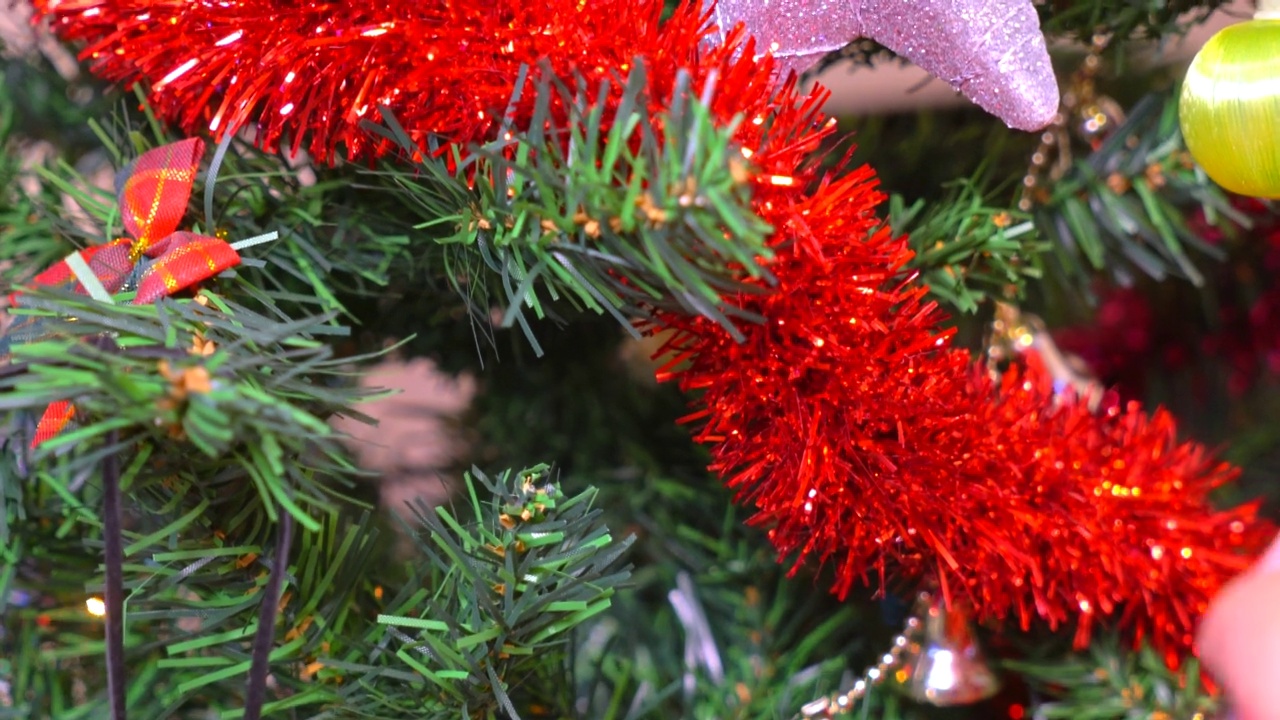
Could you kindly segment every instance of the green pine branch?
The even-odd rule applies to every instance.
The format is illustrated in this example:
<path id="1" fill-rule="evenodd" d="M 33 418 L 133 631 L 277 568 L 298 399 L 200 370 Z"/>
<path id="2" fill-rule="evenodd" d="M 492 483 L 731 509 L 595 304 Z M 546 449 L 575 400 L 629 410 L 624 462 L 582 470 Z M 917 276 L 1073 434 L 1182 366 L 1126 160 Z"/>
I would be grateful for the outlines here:
<path id="1" fill-rule="evenodd" d="M 239 715 L 251 640 L 268 563 L 277 562 L 261 523 L 237 507 L 224 507 L 228 486 L 218 478 L 165 472 L 161 466 L 162 449 L 144 448 L 129 461 L 125 478 L 134 502 L 131 526 L 125 533 L 125 608 L 127 679 L 129 716 L 145 719 L 222 717 L 233 718 Z M 14 702 L 0 708 L 0 717 L 97 718 L 107 714 L 101 621 L 90 614 L 85 601 L 102 593 L 97 479 L 82 480 L 62 466 L 38 470 L 30 477 L 10 465 L 3 470 L 9 524 L 19 540 L 5 545 L 15 562 L 0 584 L 6 664 L 0 671 Z M 319 531 L 302 533 L 291 558 L 273 663 L 278 698 L 271 707 L 319 706 L 336 700 L 335 687 L 313 681 L 301 672 L 327 649 L 344 649 L 360 616 L 352 614 L 358 594 L 370 595 L 369 572 L 379 543 L 369 516 L 350 511 L 343 520 L 335 512 L 320 517 Z"/>
<path id="2" fill-rule="evenodd" d="M 349 409 L 363 394 L 344 382 L 347 362 L 336 360 L 322 338 L 334 335 L 333 314 L 296 321 L 260 314 L 206 290 L 195 300 L 167 300 L 145 307 L 105 303 L 53 289 L 24 293 L 20 315 L 39 319 L 40 340 L 13 346 L 14 365 L 0 384 L 0 410 L 33 414 L 54 398 L 72 397 L 84 421 L 32 457 L 25 450 L 27 432 L 14 432 L 10 449 L 34 472 L 16 491 L 45 511 L 61 509 L 83 545 L 94 547 L 99 526 L 94 493 L 82 494 L 83 476 L 92 476 L 106 452 L 126 455 L 124 484 L 149 528 L 126 537 L 127 583 L 132 624 L 128 640 L 133 695 L 157 687 L 137 705 L 140 717 L 170 717 L 203 705 L 234 718 L 263 575 L 253 563 L 265 553 L 275 504 L 296 516 L 304 533 L 287 585 L 288 601 L 273 662 L 278 691 L 267 709 L 337 712 L 340 707 L 397 718 L 435 706 L 440 717 L 529 707 L 531 693 L 539 702 L 571 707 L 564 697 L 542 696 L 543 689 L 564 688 L 556 675 L 570 630 L 603 611 L 626 573 L 613 567 L 628 542 L 614 543 L 591 507 L 591 492 L 565 497 L 540 467 L 490 480 L 478 473 L 465 511 L 418 508 L 426 530 L 419 545 L 430 561 L 388 602 L 381 625 L 367 616 L 372 550 L 366 521 L 333 536 L 332 521 L 346 506 L 341 476 L 352 472 L 324 419 Z M 53 716 L 92 717 L 96 697 L 66 700 L 75 687 L 51 681 L 23 681 Z M 86 667 L 84 682 L 102 681 L 96 642 L 78 640 L 41 664 L 22 668 L 29 673 L 55 661 L 73 661 Z M 413 642 L 386 656 L 386 647 L 404 643 L 407 618 L 427 619 L 427 661 Z M 11 517 L 7 527 L 49 549 L 27 525 L 39 519 Z M 17 619 L 17 635 L 40 637 L 29 613 Z M 253 296 L 242 279 L 223 280 L 229 295 Z M 92 550 L 79 576 L 95 574 Z M 125 440 L 107 448 L 102 441 L 109 433 Z M 366 593 L 359 606 L 350 606 L 355 591 Z M 199 628 L 180 632 L 194 614 Z M 430 657 L 443 658 L 444 668 L 430 668 Z M 188 351 L 209 343 L 212 353 Z"/>
<path id="3" fill-rule="evenodd" d="M 147 306 L 102 303 L 65 292 L 43 289 L 24 294 L 18 316 L 35 322 L 41 337 L 11 347 L 14 367 L 0 382 L 0 411 L 25 413 L 28 427 L 50 401 L 71 399 L 82 421 L 44 445 L 38 457 L 90 447 L 115 431 L 129 434 L 126 445 L 142 440 L 207 457 L 206 472 L 216 473 L 233 466 L 246 472 L 244 489 L 258 494 L 258 506 L 273 517 L 275 503 L 282 503 L 302 526 L 317 529 L 306 508 L 329 510 L 334 491 L 315 479 L 320 475 L 351 475 L 354 471 L 326 420 L 336 414 L 364 417 L 352 407 L 370 394 L 348 384 L 346 360 L 336 359 L 325 338 L 342 332 L 330 315 L 283 321 L 250 311 L 205 290 L 203 301 L 167 301 Z M 74 473 L 92 467 L 97 457 L 93 451 L 61 455 Z"/>
<path id="4" fill-rule="evenodd" d="M 387 601 L 366 643 L 381 650 L 374 665 L 334 665 L 350 674 L 350 693 L 343 698 L 347 714 L 360 717 L 511 718 L 573 714 L 573 699 L 566 681 L 573 635 L 608 609 L 631 569 L 618 563 L 632 539 L 616 540 L 601 522 L 593 488 L 571 496 L 563 492 L 547 466 L 536 466 L 517 472 L 506 471 L 492 478 L 476 469 L 466 476 L 463 491 L 452 504 L 431 507 L 419 501 L 413 509 L 418 528 L 411 528 L 415 547 L 421 556 L 411 578 L 394 598 Z"/>
<path id="5" fill-rule="evenodd" d="M 626 343 L 607 318 L 588 317 L 560 330 L 539 325 L 534 329 L 550 338 L 547 356 L 536 361 L 526 354 L 489 367 L 465 424 L 471 438 L 469 457 L 500 466 L 535 451 L 564 465 L 569 478 L 598 488 L 597 503 L 612 527 L 627 527 L 637 534 L 632 555 L 639 566 L 626 593 L 620 593 L 609 612 L 577 636 L 572 689 L 582 704 L 574 717 L 613 720 L 625 718 L 788 718 L 804 703 L 839 684 L 842 671 L 876 654 L 878 644 L 859 635 L 876 626 L 874 604 L 841 604 L 818 587 L 821 583 L 804 574 L 791 579 L 777 562 L 763 531 L 743 525 L 744 513 L 733 506 L 732 493 L 706 472 L 706 450 L 689 442 L 687 431 L 674 421 L 686 411 L 685 399 L 669 387 L 655 387 L 642 368 L 628 366 L 627 355 L 643 351 Z M 697 605 L 702 613 L 681 614 Z"/>
<path id="6" fill-rule="evenodd" d="M 1017 171 L 1026 158 L 1012 144 L 995 142 L 986 162 L 962 180 L 943 182 L 942 192 L 929 193 L 928 182 L 912 184 L 906 193 L 892 186 L 912 180 L 898 175 L 897 165 L 881 163 L 893 192 L 888 207 L 888 222 L 895 232 L 907 234 L 916 253 L 911 266 L 919 270 L 937 298 L 959 312 L 972 313 L 988 298 L 1022 297 L 1028 293 L 1091 299 L 1100 274 L 1125 287 L 1141 277 L 1159 281 L 1175 277 L 1203 287 L 1207 264 L 1221 262 L 1225 250 L 1202 236 L 1204 225 L 1232 235 L 1253 222 L 1233 204 L 1230 196 L 1205 176 L 1186 151 L 1177 122 L 1177 89 L 1146 96 L 1132 107 L 1124 120 L 1097 149 L 1076 154 L 1059 178 L 1045 179 L 1032 192 L 1033 204 L 1027 212 L 1016 207 L 1018 196 L 1009 183 L 992 184 L 993 172 Z M 918 155 L 935 146 L 923 138 L 930 133 L 946 133 L 949 140 L 973 139 L 970 123 L 947 126 L 927 115 L 901 139 L 873 121 L 859 130 L 864 146 L 875 147 L 891 142 L 909 142 Z"/>
<path id="7" fill-rule="evenodd" d="M 1227 195 L 1199 170 L 1185 149 L 1178 126 L 1176 90 L 1148 96 L 1132 107 L 1124 123 L 1093 153 L 1077 159 L 1067 173 L 1052 184 L 1049 194 L 1032 212 L 1038 230 L 1050 244 L 1050 252 L 1038 256 L 1045 272 L 1067 287 L 1088 295 L 1094 272 L 1105 272 L 1124 285 L 1135 272 L 1158 280 L 1178 276 L 1198 285 L 1204 281 L 1195 257 L 1220 260 L 1224 253 L 1194 231 L 1187 219 L 1192 211 L 1203 208 L 1209 223 L 1249 225 L 1249 219 L 1233 208 Z"/>
<path id="8" fill-rule="evenodd" d="M 6 614 L 6 633 L 23 659 L 6 677 L 31 716 L 94 717 L 102 711 L 101 629 L 85 612 L 85 598 L 102 584 L 94 558 L 101 554 L 97 471 L 105 457 L 116 454 L 125 461 L 135 515 L 127 535 L 132 606 L 139 621 L 130 627 L 131 709 L 164 718 L 200 702 L 198 688 L 182 678 L 209 673 L 192 667 L 164 673 L 155 642 L 191 631 L 146 619 L 149 603 L 175 600 L 170 592 L 148 593 L 146 584 L 169 570 L 157 565 L 154 542 L 190 554 L 216 550 L 216 533 L 234 536 L 243 556 L 261 556 L 256 537 L 275 511 L 277 495 L 318 530 L 318 516 L 332 515 L 349 486 L 319 479 L 322 474 L 351 475 L 351 468 L 324 419 L 360 396 L 325 387 L 317 394 L 304 386 L 313 379 L 341 375 L 326 348 L 312 338 L 335 333 L 331 314 L 293 325 L 243 310 L 236 319 L 187 301 L 146 308 L 104 304 L 54 291 L 24 294 L 18 329 L 1 390 L 7 459 L 16 463 L 5 478 L 6 520 L 1 529 L 9 572 L 0 582 L 0 598 L 31 595 L 39 588 L 40 605 Z M 89 183 L 64 161 L 24 170 L 17 138 L 6 134 L 0 218 L 5 273 L 20 283 L 77 246 L 103 241 L 119 230 L 113 197 Z M 257 604 L 249 595 L 258 566 L 241 567 L 233 606 L 220 594 L 215 609 L 190 614 L 210 633 L 251 622 Z M 73 397 L 85 421 L 33 456 L 28 447 L 34 420 L 49 400 Z M 279 351 L 282 361 L 255 377 L 224 351 L 227 346 L 249 353 Z M 212 685 L 217 702 L 234 705 L 242 670 Z M 203 600 L 219 590 L 194 579 L 183 584 L 181 602 Z M 72 223 L 60 211 L 66 200 L 75 201 L 87 217 Z M 141 150 L 146 138 L 142 132 L 122 136 Z M 211 295 L 202 298 L 221 310 L 231 309 Z M 108 145 L 109 154 L 121 159 L 120 145 Z M 61 633 L 61 643 L 49 650 L 54 633 Z M 35 181 L 30 195 L 19 181 Z M 202 352 L 190 352 L 199 337 Z M 47 602 L 60 611 L 51 618 Z M 228 564 L 214 566 L 226 576 Z"/>
<path id="9" fill-rule="evenodd" d="M 759 260 L 769 256 L 765 243 L 770 228 L 752 212 L 748 185 L 740 179 L 742 159 L 731 144 L 733 125 L 717 126 L 708 109 L 713 84 L 700 97 L 693 94 L 689 75 L 680 75 L 664 112 L 650 112 L 644 63 L 637 62 L 623 82 L 615 109 L 606 110 L 607 84 L 594 95 L 544 72 L 531 82 L 519 76 L 511 105 L 530 103 L 535 109 L 528 130 L 512 127 L 496 141 L 453 156 L 454 172 L 439 157 L 417 151 L 417 143 L 389 116 L 371 129 L 396 144 L 413 161 L 411 171 L 388 163 L 375 175 L 398 190 L 404 207 L 419 216 L 415 234 L 450 249 L 443 262 L 456 289 L 483 319 L 496 307 L 503 307 L 501 327 L 519 325 L 536 344 L 526 312 L 538 320 L 552 315 L 551 304 L 560 300 L 594 313 L 609 314 L 629 329 L 631 319 L 659 306 L 710 316 L 731 329 L 729 316 L 743 314 L 720 298 L 745 288 L 739 278 L 765 276 Z M 563 107 L 567 117 L 558 117 L 551 107 Z"/>
<path id="10" fill-rule="evenodd" d="M 1183 35 L 1204 22 L 1216 11 L 1228 4 L 1226 0 L 1071 0 L 1067 1 L 1035 3 L 1043 33 L 1050 39 L 1067 39 L 1087 46 L 1095 35 L 1109 36 L 1116 46 L 1132 40 L 1160 40 Z M 812 77 L 836 66 L 849 68 L 870 67 L 879 63 L 896 62 L 905 65 L 908 61 L 877 42 L 864 38 L 854 39 L 845 47 L 826 56 L 805 75 Z"/>
<path id="11" fill-rule="evenodd" d="M 1048 248 L 1037 236 L 1034 225 L 1026 215 L 1002 208 L 992 200 L 995 193 L 984 193 L 977 180 L 955 183 L 941 200 L 928 203 L 918 199 L 909 206 L 900 194 L 891 195 L 886 220 L 896 233 L 907 234 L 915 254 L 911 266 L 920 270 L 932 294 L 942 302 L 963 313 L 974 313 L 987 298 L 1004 298 L 1009 291 L 1021 296 L 1028 280 L 1038 279 L 1042 274 L 1035 259 Z"/>
<path id="12" fill-rule="evenodd" d="M 1133 40 L 1156 39 L 1182 35 L 1203 22 L 1215 11 L 1228 4 L 1227 0 L 1074 0 L 1070 2 L 1037 3 L 1045 33 L 1052 37 L 1069 37 L 1087 44 L 1094 35 L 1100 33 L 1111 36 L 1115 43 Z"/>
<path id="13" fill-rule="evenodd" d="M 1219 710 L 1218 701 L 1210 696 L 1202 680 L 1198 661 L 1191 659 L 1178 671 L 1170 670 L 1161 657 L 1147 645 L 1135 651 L 1123 646 L 1117 636 L 1094 637 L 1088 650 L 1051 658 L 1035 657 L 1024 660 L 1007 660 L 1005 667 L 1018 673 L 1045 699 L 1034 709 L 1033 717 L 1048 720 L 1134 720 L 1159 717 L 1184 718 L 1211 716 Z"/>
<path id="14" fill-rule="evenodd" d="M 53 62 L 50 55 L 42 50 L 22 55 L 9 49 L 0 60 L 0 137 L 20 135 L 29 140 L 47 140 L 63 147 L 82 151 L 95 147 L 97 142 L 87 123 L 93 119 L 107 114 L 115 99 L 109 91 L 107 85 L 88 73 Z M 67 49 L 61 49 L 66 60 L 73 54 Z M 4 38 L 0 38 L 1 48 Z"/>
<path id="15" fill-rule="evenodd" d="M 307 314 L 327 307 L 343 311 L 351 298 L 378 294 L 386 288 L 392 270 L 403 257 L 407 239 L 382 219 L 389 215 L 385 206 L 351 194 L 350 181 L 331 169 L 299 167 L 280 154 L 265 152 L 237 139 L 222 157 L 211 185 L 207 173 L 216 148 L 206 150 L 205 164 L 191 198 L 184 228 L 226 238 L 230 243 L 276 230 L 283 239 L 245 252 L 241 266 L 235 271 L 259 291 L 273 293 L 273 301 L 255 306 L 262 310 L 276 303 L 285 314 Z M 115 190 L 95 184 L 78 169 L 82 157 L 60 156 L 30 168 L 23 167 L 16 138 L 0 137 L 9 150 L 0 161 L 0 286 L 17 286 L 69 253 L 123 235 Z M 145 109 L 139 114 L 122 113 L 103 123 L 89 121 L 100 145 L 86 157 L 95 158 L 100 166 L 108 157 L 117 169 L 143 151 L 177 139 L 157 124 Z M 63 209 L 69 205 L 83 210 L 84 217 L 69 216 Z"/>
<path id="16" fill-rule="evenodd" d="M 197 717 L 205 711 L 236 717 L 266 570 L 263 563 L 288 560 L 270 557 L 277 506 L 296 517 L 302 530 L 286 582 L 286 605 L 272 666 L 282 696 L 273 708 L 330 702 L 335 690 L 296 675 L 327 647 L 344 647 L 353 593 L 366 587 L 377 536 L 352 493 L 353 469 L 326 418 L 338 413 L 359 415 L 350 407 L 367 394 L 346 382 L 347 369 L 319 339 L 335 334 L 332 314 L 294 321 L 261 315 L 205 290 L 196 300 L 166 300 L 154 305 L 107 304 L 52 288 L 24 293 L 18 316 L 38 322 L 38 340 L 17 344 L 0 382 L 0 406 L 7 427 L 3 472 L 6 562 L 15 569 L 0 579 L 0 598 L 36 597 L 5 616 L 5 642 L 17 659 L 6 678 L 33 716 L 88 719 L 104 713 L 101 627 L 85 610 L 86 598 L 101 591 L 100 472 L 106 455 L 120 458 L 129 511 L 125 534 L 126 642 L 131 718 Z M 81 421 L 33 453 L 29 446 L 33 421 L 49 400 L 72 399 Z"/>

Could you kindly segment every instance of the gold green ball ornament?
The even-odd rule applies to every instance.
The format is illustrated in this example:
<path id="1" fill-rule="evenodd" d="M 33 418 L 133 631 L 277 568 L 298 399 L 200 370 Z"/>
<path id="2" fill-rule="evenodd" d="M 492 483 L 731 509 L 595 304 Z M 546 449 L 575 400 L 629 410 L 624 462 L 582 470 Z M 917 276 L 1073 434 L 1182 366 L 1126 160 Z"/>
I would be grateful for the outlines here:
<path id="1" fill-rule="evenodd" d="M 1179 108 L 1181 128 L 1189 151 L 1210 178 L 1230 192 L 1263 198 L 1280 198 L 1280 12 L 1267 6 L 1269 0 L 1261 0 L 1259 12 L 1253 20 L 1226 27 L 1211 38 L 1193 59 L 1183 85 Z"/>

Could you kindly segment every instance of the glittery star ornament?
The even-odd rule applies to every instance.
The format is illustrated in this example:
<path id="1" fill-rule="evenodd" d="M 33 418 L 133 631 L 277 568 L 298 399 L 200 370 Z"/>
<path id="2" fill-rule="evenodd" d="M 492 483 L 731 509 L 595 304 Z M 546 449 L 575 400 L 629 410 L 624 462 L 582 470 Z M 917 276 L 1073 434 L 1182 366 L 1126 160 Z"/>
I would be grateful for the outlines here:
<path id="1" fill-rule="evenodd" d="M 1027 0 L 719 0 L 714 16 L 722 34 L 742 22 L 748 34 L 756 38 L 759 52 L 768 52 L 779 59 L 779 72 L 803 71 L 829 52 L 838 50 L 857 38 L 870 37 L 927 70 L 1012 127 L 1030 132 L 1049 126 L 1059 106 L 1059 90 L 1033 3 Z"/>

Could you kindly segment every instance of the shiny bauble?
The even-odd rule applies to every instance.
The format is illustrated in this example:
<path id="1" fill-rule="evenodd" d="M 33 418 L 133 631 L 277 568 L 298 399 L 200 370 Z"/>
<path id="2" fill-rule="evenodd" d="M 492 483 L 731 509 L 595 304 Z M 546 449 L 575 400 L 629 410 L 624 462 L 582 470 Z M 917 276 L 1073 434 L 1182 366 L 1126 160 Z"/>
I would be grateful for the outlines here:
<path id="1" fill-rule="evenodd" d="M 1257 19 L 1226 27 L 1211 38 L 1194 58 L 1183 85 L 1179 108 L 1181 127 L 1188 149 L 1210 178 L 1230 192 L 1263 198 L 1280 198 L 1280 19 Z"/>
<path id="2" fill-rule="evenodd" d="M 971 621 L 967 614 L 957 609 L 948 609 L 940 598 L 922 597 L 917 607 L 922 632 L 904 650 L 898 667 L 891 677 L 898 690 L 917 702 L 943 707 L 973 704 L 990 698 L 998 692 L 1000 684 L 981 650 Z"/>

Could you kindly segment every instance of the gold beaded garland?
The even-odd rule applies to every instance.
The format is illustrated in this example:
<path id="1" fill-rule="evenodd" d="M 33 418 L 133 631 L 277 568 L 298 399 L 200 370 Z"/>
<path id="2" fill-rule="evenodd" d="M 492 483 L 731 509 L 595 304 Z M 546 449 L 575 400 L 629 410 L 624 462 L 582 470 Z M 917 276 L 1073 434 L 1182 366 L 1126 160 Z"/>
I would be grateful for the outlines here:
<path id="1" fill-rule="evenodd" d="M 1030 211 L 1035 205 L 1046 203 L 1052 194 L 1048 187 L 1063 177 L 1073 166 L 1073 139 L 1083 140 L 1094 152 L 1125 120 L 1125 113 L 1116 101 L 1098 91 L 1096 84 L 1103 67 L 1103 54 L 1112 39 L 1107 33 L 1097 33 L 1092 38 L 1089 53 L 1071 77 L 1061 97 L 1061 107 L 1052 124 L 1042 132 L 1040 144 L 1031 156 L 1018 203 L 1019 210 Z"/>
<path id="2" fill-rule="evenodd" d="M 903 631 L 875 665 L 865 670 L 848 690 L 820 698 L 805 704 L 792 720 L 830 720 L 851 714 L 875 687 L 887 683 L 906 693 L 913 700 L 939 706 L 947 706 L 972 703 L 991 697 L 998 689 L 998 679 L 987 666 L 974 637 L 968 616 L 957 609 L 948 610 L 940 598 L 929 592 L 922 592 L 917 596 L 916 606 Z"/>
<path id="3" fill-rule="evenodd" d="M 1194 58 L 1183 85 L 1179 108 L 1181 128 L 1189 150 L 1210 178 L 1229 191 L 1262 198 L 1280 198 L 1280 19 L 1267 19 L 1260 13 L 1259 18 L 1224 28 L 1210 39 Z"/>

